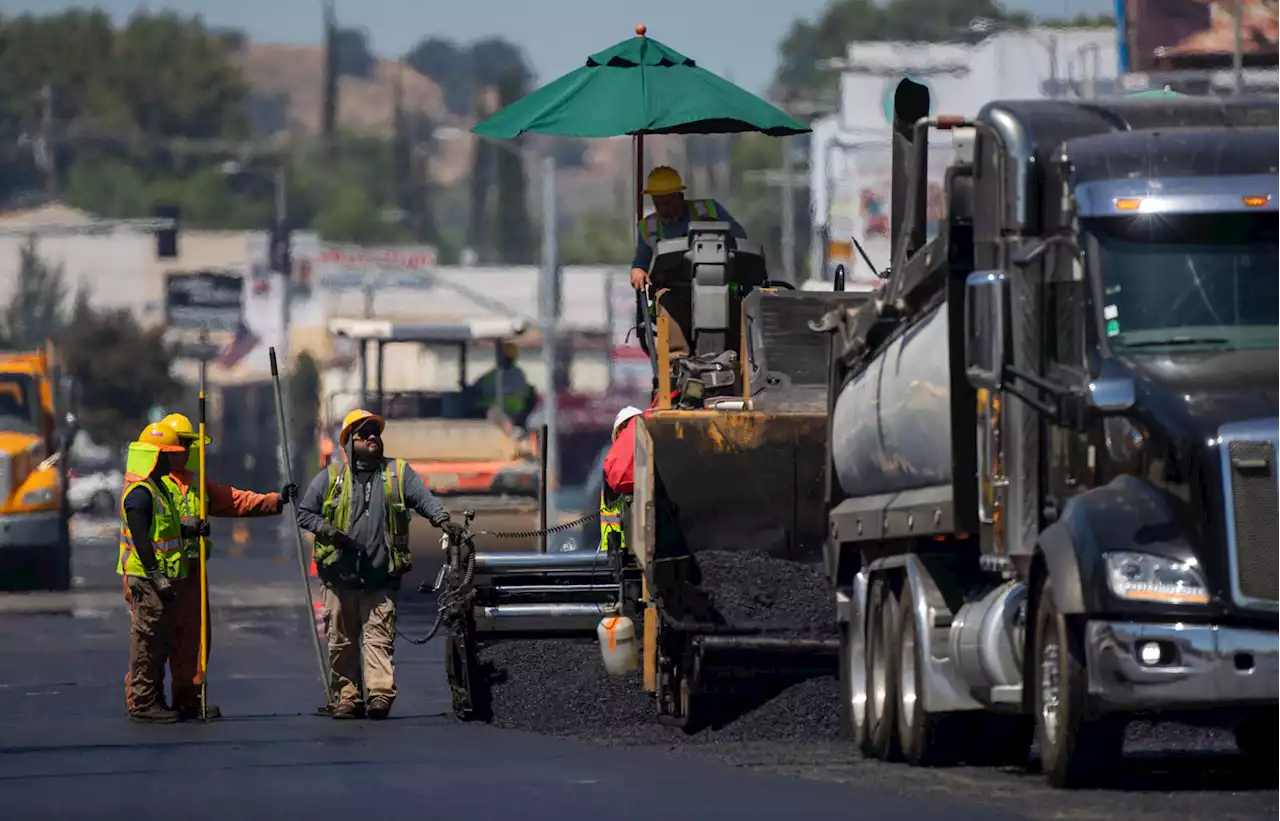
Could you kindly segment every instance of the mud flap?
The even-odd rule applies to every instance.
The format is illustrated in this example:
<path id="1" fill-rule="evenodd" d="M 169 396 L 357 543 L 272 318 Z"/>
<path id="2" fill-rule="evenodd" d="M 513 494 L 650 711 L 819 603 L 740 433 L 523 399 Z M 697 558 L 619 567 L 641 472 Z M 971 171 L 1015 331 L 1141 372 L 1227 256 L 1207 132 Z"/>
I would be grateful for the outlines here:
<path id="1" fill-rule="evenodd" d="M 658 561 L 704 551 L 764 550 L 776 558 L 798 561 L 819 561 L 826 530 L 823 471 L 825 466 L 826 418 L 822 413 L 769 413 L 763 412 L 661 411 L 642 418 L 643 435 L 637 437 L 637 466 L 646 465 L 645 482 L 637 474 L 636 505 L 647 512 L 647 555 Z"/>

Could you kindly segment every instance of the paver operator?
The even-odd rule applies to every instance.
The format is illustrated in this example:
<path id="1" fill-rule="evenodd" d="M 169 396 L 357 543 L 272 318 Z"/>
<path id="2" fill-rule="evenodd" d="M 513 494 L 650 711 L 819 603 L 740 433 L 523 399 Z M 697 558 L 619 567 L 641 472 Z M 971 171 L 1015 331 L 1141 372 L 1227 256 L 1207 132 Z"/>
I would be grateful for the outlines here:
<path id="1" fill-rule="evenodd" d="M 637 226 L 637 239 L 630 278 L 633 287 L 638 291 L 650 288 L 649 270 L 657 243 L 662 240 L 686 236 L 692 221 L 714 221 L 727 222 L 734 237 L 746 239 L 746 232 L 722 204 L 713 199 L 687 199 L 683 193 L 686 189 L 678 172 L 667 166 L 657 166 L 650 173 L 642 193 L 651 197 L 655 210 L 642 219 Z M 658 313 L 668 315 L 670 357 L 673 359 L 690 355 L 690 346 L 686 333 L 692 322 L 692 305 L 688 292 L 683 289 L 660 288 L 654 296 Z"/>
<path id="2" fill-rule="evenodd" d="M 203 673 L 199 668 L 200 656 L 201 599 L 199 573 L 199 531 L 204 530 L 206 560 L 212 553 L 212 540 L 208 538 L 208 526 L 201 528 L 198 483 L 198 453 L 195 446 L 199 437 L 189 418 L 181 414 L 171 414 L 160 423 L 172 427 L 184 449 L 184 455 L 175 460 L 172 470 L 162 479 L 177 502 L 184 527 L 198 535 L 186 540 L 189 573 L 173 583 L 177 591 L 173 646 L 170 662 L 172 677 L 172 705 L 183 720 L 192 720 L 200 716 L 200 686 Z M 263 494 L 219 484 L 206 478 L 207 516 L 223 518 L 247 518 L 279 515 L 289 501 L 297 497 L 297 485 L 287 484 L 279 492 Z M 220 707 L 206 704 L 205 719 L 221 717 Z M 206 628 L 212 626 L 206 612 Z M 211 633 L 206 633 L 206 642 L 211 643 Z M 213 441 L 206 435 L 205 446 Z"/>
<path id="3" fill-rule="evenodd" d="M 514 341 L 507 340 L 502 343 L 497 351 L 496 366 L 479 377 L 470 388 L 476 410 L 482 413 L 498 405 L 499 392 L 502 398 L 501 409 L 516 426 L 523 428 L 537 401 L 537 393 L 529 383 L 526 375 L 518 364 L 518 348 Z"/>
<path id="4" fill-rule="evenodd" d="M 298 525 L 315 535 L 314 559 L 323 588 L 323 619 L 329 645 L 330 687 L 339 700 L 332 710 L 321 708 L 335 719 L 386 718 L 396 697 L 393 657 L 397 597 L 401 577 L 412 567 L 408 543 L 409 511 L 413 510 L 456 539 L 464 532 L 463 526 L 450 520 L 449 513 L 405 460 L 384 457 L 382 437 L 385 420 L 366 410 L 354 410 L 345 417 L 338 439 L 343 456 L 313 478 L 298 506 Z"/>
<path id="5" fill-rule="evenodd" d="M 179 720 L 179 713 L 166 707 L 163 697 L 163 669 L 170 657 L 176 616 L 176 583 L 186 577 L 189 568 L 183 538 L 197 535 L 199 529 L 182 526 L 177 501 L 163 479 L 169 471 L 171 458 L 180 458 L 184 451 L 173 428 L 154 423 L 145 428 L 134 443 L 129 446 L 122 503 L 117 573 L 124 578 L 124 596 L 130 608 L 131 632 L 128 675 L 126 679 L 126 706 L 131 719 L 145 723 L 173 723 Z"/>

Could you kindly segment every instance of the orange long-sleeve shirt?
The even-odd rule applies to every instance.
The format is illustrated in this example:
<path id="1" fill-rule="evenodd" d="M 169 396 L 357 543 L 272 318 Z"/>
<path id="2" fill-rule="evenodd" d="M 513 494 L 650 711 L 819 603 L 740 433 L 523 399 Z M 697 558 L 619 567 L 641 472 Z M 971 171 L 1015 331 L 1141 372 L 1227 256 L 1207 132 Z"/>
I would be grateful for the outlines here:
<path id="1" fill-rule="evenodd" d="M 208 497 L 208 515 L 212 517 L 245 518 L 279 515 L 282 507 L 279 494 L 274 492 L 263 494 L 219 484 L 206 478 L 206 489 Z M 184 469 L 170 473 L 184 491 L 197 480 L 190 471 Z"/>

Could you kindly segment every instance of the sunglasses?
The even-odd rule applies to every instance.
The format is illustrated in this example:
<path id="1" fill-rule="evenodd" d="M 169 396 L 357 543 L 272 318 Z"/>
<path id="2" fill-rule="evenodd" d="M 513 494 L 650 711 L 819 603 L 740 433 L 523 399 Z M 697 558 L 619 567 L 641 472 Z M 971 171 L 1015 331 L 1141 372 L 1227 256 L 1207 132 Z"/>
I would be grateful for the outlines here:
<path id="1" fill-rule="evenodd" d="M 358 429 L 352 432 L 353 439 L 368 440 L 377 439 L 381 433 L 376 426 L 369 425 Z"/>

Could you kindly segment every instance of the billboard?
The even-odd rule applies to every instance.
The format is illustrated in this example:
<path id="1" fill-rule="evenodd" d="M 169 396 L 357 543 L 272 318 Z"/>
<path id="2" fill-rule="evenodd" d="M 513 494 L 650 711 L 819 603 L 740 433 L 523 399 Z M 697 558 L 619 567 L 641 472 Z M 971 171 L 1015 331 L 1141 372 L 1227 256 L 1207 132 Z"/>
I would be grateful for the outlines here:
<path id="1" fill-rule="evenodd" d="M 1126 72 L 1152 73 L 1186 67 L 1229 66 L 1235 50 L 1235 22 L 1233 9 L 1236 1 L 1241 5 L 1241 47 L 1247 63 L 1256 65 L 1259 61 L 1274 65 L 1280 31 L 1279 0 L 1117 0 L 1123 14 L 1122 44 Z"/>

